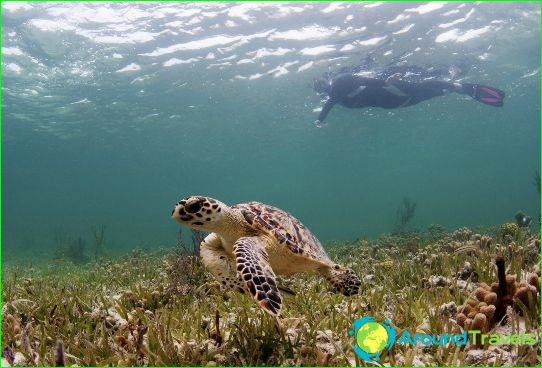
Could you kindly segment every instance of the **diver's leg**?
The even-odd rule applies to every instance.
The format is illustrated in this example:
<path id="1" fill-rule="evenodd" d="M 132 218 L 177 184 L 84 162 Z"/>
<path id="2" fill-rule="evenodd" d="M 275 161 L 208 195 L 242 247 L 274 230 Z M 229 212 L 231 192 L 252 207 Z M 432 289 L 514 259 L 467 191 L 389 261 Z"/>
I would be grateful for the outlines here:
<path id="1" fill-rule="evenodd" d="M 446 94 L 453 91 L 460 92 L 460 85 L 457 86 L 453 83 L 441 81 L 410 82 L 401 80 L 403 75 L 400 73 L 396 73 L 391 75 L 386 79 L 384 89 L 397 96 L 409 96 L 418 102 L 428 99 Z"/>
<path id="2" fill-rule="evenodd" d="M 387 108 L 398 107 L 402 107 L 414 105 L 418 103 L 435 97 L 442 96 L 451 92 L 455 92 L 462 93 L 461 85 L 442 81 L 429 81 L 418 83 L 404 81 L 393 79 L 385 82 L 387 83 L 381 88 L 392 94 L 403 99 L 402 103 L 395 106 L 382 106 Z"/>
<path id="3" fill-rule="evenodd" d="M 441 81 L 425 81 L 427 82 L 416 83 L 412 83 L 405 87 L 404 88 L 405 92 L 408 92 L 412 96 L 416 103 L 436 97 L 442 96 L 452 92 L 462 93 L 461 85 L 457 83 L 453 83 Z"/>
<path id="4" fill-rule="evenodd" d="M 435 81 L 428 81 L 417 84 L 417 88 L 412 91 L 412 96 L 419 101 L 418 102 L 447 94 L 451 92 L 468 95 L 474 99 L 485 104 L 498 107 L 503 106 L 503 101 L 505 94 L 503 91 L 494 87 L 483 85 L 466 83 Z"/>

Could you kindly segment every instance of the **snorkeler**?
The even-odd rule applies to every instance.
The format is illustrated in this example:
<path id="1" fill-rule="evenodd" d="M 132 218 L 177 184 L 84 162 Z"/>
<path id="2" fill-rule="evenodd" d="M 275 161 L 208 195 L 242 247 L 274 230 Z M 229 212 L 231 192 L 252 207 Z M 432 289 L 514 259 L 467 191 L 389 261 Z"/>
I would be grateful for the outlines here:
<path id="1" fill-rule="evenodd" d="M 315 79 L 314 88 L 318 94 L 326 94 L 330 97 L 325 103 L 316 122 L 318 128 L 336 103 L 348 108 L 361 108 L 370 107 L 393 108 L 411 106 L 426 100 L 453 92 L 468 95 L 479 102 L 493 106 L 503 106 L 504 92 L 499 89 L 479 84 L 463 83 L 429 80 L 416 82 L 401 80 L 404 74 L 396 73 L 384 79 L 366 77 L 353 73 L 341 73 L 330 79 Z"/>

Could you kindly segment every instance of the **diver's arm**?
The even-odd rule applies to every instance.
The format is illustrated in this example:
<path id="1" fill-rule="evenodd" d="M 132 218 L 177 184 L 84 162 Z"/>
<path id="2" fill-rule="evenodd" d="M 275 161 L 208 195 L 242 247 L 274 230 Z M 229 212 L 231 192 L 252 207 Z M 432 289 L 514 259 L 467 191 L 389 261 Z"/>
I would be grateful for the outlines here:
<path id="1" fill-rule="evenodd" d="M 332 108 L 336 102 L 335 101 L 333 98 L 329 98 L 324 105 L 322 109 L 316 122 L 316 124 L 322 123 L 327 116 L 329 112 Z"/>

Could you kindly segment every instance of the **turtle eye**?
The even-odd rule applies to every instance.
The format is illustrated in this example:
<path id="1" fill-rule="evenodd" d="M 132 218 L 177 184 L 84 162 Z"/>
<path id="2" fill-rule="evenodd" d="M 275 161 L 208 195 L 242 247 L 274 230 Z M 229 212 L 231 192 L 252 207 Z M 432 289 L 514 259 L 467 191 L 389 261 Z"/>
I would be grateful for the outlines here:
<path id="1" fill-rule="evenodd" d="M 191 213 L 195 213 L 199 211 L 202 207 L 202 201 L 197 201 L 185 207 L 187 212 Z"/>

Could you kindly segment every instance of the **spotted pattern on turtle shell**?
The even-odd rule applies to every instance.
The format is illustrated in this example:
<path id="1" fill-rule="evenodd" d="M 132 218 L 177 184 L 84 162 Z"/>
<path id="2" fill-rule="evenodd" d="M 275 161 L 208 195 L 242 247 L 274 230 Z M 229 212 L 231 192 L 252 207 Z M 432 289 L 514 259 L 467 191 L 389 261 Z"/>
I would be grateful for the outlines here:
<path id="1" fill-rule="evenodd" d="M 240 210 L 244 218 L 251 226 L 272 236 L 281 244 L 287 246 L 289 250 L 295 254 L 309 258 L 325 261 L 330 261 L 317 238 L 298 220 L 290 214 L 278 208 L 257 202 L 250 202 L 232 206 L 232 208 Z"/>

